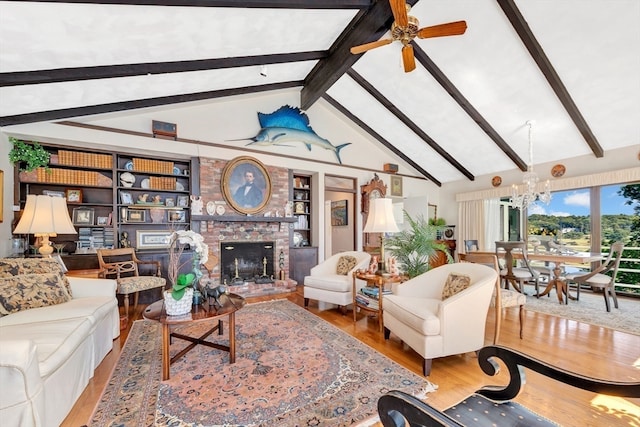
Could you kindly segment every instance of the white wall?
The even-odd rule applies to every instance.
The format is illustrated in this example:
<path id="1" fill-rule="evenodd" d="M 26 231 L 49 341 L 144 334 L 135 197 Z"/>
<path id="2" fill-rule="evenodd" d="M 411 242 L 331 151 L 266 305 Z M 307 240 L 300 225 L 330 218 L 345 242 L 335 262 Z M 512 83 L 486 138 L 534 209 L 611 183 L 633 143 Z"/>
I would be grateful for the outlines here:
<path id="1" fill-rule="evenodd" d="M 277 165 L 313 175 L 314 194 L 317 198 L 313 204 L 318 228 L 312 239 L 319 244 L 319 254 L 324 254 L 322 231 L 324 227 L 324 174 L 356 178 L 359 186 L 367 183 L 373 178 L 375 170 L 386 185 L 390 185 L 389 175 L 381 172 L 385 163 L 399 164 L 399 173 L 418 177 L 403 177 L 404 196 L 428 194 L 437 199 L 438 187 L 420 177 L 407 165 L 374 144 L 366 134 L 320 99 L 308 112 L 311 127 L 317 134 L 335 146 L 350 142 L 341 152 L 343 165 L 338 164 L 334 152 L 313 145 L 310 151 L 303 144 L 292 142 L 282 146 L 267 146 L 247 145 L 250 140 L 231 141 L 255 136 L 260 129 L 257 112 L 270 113 L 287 104 L 295 106 L 299 102 L 300 94 L 296 89 L 186 104 L 180 106 L 145 109 L 73 119 L 91 127 L 83 127 L 52 123 L 39 123 L 11 126 L 2 128 L 3 147 L 8 147 L 7 135 L 28 140 L 66 145 L 83 149 L 91 148 L 145 154 L 171 155 L 181 159 L 196 156 L 229 160 L 241 155 L 250 155 L 269 165 Z M 9 245 L 13 189 L 12 168 L 7 164 L 5 169 L 5 221 L 0 226 L 0 255 L 6 254 L 2 248 Z M 179 141 L 149 138 L 152 120 L 160 120 L 177 124 Z M 359 213 L 360 195 L 356 194 L 355 207 Z M 362 240 L 360 232 L 356 240 L 356 247 L 360 247 Z M 8 163 L 7 155 L 2 154 L 0 162 Z"/>

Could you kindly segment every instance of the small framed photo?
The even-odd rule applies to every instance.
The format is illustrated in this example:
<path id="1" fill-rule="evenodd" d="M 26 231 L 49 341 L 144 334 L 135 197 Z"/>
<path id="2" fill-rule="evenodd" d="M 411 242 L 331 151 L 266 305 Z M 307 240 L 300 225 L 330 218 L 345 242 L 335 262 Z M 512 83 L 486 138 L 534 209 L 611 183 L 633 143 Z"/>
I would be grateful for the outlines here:
<path id="1" fill-rule="evenodd" d="M 103 226 L 109 225 L 108 220 L 109 222 L 109 217 L 97 217 L 97 221 L 96 224 L 99 225 L 105 225 Z"/>
<path id="2" fill-rule="evenodd" d="M 185 223 L 186 221 L 186 212 L 183 210 L 168 210 L 168 222 L 171 223 Z"/>
<path id="3" fill-rule="evenodd" d="M 403 196 L 403 188 L 402 177 L 392 175 L 390 178 L 391 183 L 390 194 L 392 196 Z"/>
<path id="4" fill-rule="evenodd" d="M 65 192 L 60 191 L 44 190 L 42 192 L 43 195 L 46 195 L 54 197 L 65 197 Z"/>
<path id="5" fill-rule="evenodd" d="M 73 223 L 76 225 L 94 225 L 94 209 L 88 208 L 73 208 Z"/>
<path id="6" fill-rule="evenodd" d="M 169 230 L 163 231 L 154 231 L 136 230 L 136 245 L 138 250 L 151 249 L 164 249 L 169 248 L 171 241 L 171 237 L 173 232 Z"/>
<path id="7" fill-rule="evenodd" d="M 179 207 L 188 207 L 189 202 L 189 198 L 187 195 L 177 196 L 177 201 L 176 206 Z"/>
<path id="8" fill-rule="evenodd" d="M 170 207 L 174 207 L 175 205 L 175 199 L 170 197 L 167 197 L 165 200 L 165 206 Z"/>
<path id="9" fill-rule="evenodd" d="M 120 192 L 120 198 L 121 204 L 127 204 L 125 205 L 133 204 L 133 197 L 131 193 L 127 192 Z"/>
<path id="10" fill-rule="evenodd" d="M 82 203 L 83 198 L 83 194 L 82 189 L 66 189 L 66 199 L 67 203 L 72 204 L 78 204 Z"/>
<path id="11" fill-rule="evenodd" d="M 141 223 L 146 221 L 146 211 L 141 209 L 127 209 L 126 218 L 126 222 L 131 223 Z"/>

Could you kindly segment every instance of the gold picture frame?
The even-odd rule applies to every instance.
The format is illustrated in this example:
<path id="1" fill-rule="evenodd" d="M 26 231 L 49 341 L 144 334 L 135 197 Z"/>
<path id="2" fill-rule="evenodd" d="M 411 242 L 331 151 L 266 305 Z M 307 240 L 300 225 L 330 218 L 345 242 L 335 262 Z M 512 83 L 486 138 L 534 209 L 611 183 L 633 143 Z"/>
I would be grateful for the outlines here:
<path id="1" fill-rule="evenodd" d="M 272 187 L 270 175 L 263 164 L 258 160 L 254 158 L 246 156 L 241 156 L 230 161 L 225 167 L 222 174 L 222 192 L 225 199 L 235 210 L 243 214 L 254 214 L 264 209 L 270 200 L 272 192 Z M 249 182 L 253 185 L 248 186 Z"/>
<path id="2" fill-rule="evenodd" d="M 402 197 L 403 195 L 403 186 L 402 177 L 392 175 L 390 178 L 390 194 L 391 196 L 395 196 Z"/>

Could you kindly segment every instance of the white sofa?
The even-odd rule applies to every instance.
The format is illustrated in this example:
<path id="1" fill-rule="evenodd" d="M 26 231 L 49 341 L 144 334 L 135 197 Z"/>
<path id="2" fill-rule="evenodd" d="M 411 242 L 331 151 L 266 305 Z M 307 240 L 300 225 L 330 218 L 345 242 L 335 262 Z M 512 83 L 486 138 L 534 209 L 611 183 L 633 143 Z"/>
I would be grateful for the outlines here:
<path id="1" fill-rule="evenodd" d="M 14 312 L 0 317 L 0 424 L 14 427 L 25 426 L 59 426 L 67 415 L 93 375 L 95 369 L 112 348 L 114 339 L 120 335 L 118 305 L 115 292 L 116 284 L 115 280 L 78 278 L 68 277 L 72 298 L 68 301 L 51 305 Z M 1 299 L 5 302 L 8 293 L 5 285 Z M 1 280 L 12 280 L 5 275 Z"/>
<path id="2" fill-rule="evenodd" d="M 353 282 L 352 273 L 358 269 L 367 269 L 371 258 L 368 253 L 359 251 L 347 251 L 339 253 L 333 255 L 321 263 L 311 268 L 310 275 L 304 278 L 304 306 L 308 307 L 309 299 L 319 300 L 317 301 L 337 305 L 344 308 L 353 303 L 353 296 L 352 292 Z M 356 262 L 354 266 L 344 274 L 338 274 L 338 265 L 341 257 L 355 257 Z"/>
<path id="3" fill-rule="evenodd" d="M 469 263 L 453 263 L 434 268 L 408 281 L 393 286 L 393 294 L 384 296 L 383 318 L 385 339 L 389 338 L 391 331 L 424 358 L 423 373 L 426 377 L 430 374 L 432 359 L 450 355 L 476 351 L 484 346 L 485 326 L 489 307 L 498 276 L 495 270 L 484 265 Z M 469 287 L 443 300 L 443 289 L 450 273 L 465 275 L 470 277 Z"/>

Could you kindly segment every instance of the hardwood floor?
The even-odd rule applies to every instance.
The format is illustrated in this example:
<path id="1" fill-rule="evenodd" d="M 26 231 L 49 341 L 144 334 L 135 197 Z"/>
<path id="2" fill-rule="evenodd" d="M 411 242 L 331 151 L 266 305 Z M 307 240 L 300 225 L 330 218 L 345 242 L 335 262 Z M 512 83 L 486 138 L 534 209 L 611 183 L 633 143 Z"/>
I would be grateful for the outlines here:
<path id="1" fill-rule="evenodd" d="M 500 344 L 526 353 L 562 368 L 592 377 L 620 381 L 640 381 L 640 336 L 624 333 L 534 312 L 527 312 L 523 340 L 519 339 L 518 309 L 504 310 Z M 516 401 L 565 426 L 640 426 L 640 399 L 611 398 L 580 390 L 548 379 L 528 370 L 526 385 Z M 428 404 L 442 410 L 454 404 L 480 387 L 490 384 L 506 384 L 507 378 L 505 371 L 496 377 L 488 377 L 480 369 L 473 353 L 434 359 L 432 372 L 428 379 L 439 386 L 439 390 L 428 395 Z M 343 315 L 337 310 L 318 311 L 316 303 L 312 301 L 309 310 L 416 373 L 421 375 L 422 359 L 413 350 L 405 348 L 393 334 L 387 342 L 378 331 L 377 319 L 359 315 L 357 323 L 353 323 L 351 313 Z M 114 347 L 97 369 L 94 377 L 61 426 L 77 427 L 87 424 L 116 363 L 132 322 L 121 333 L 120 338 L 114 341 Z M 486 343 L 490 344 L 493 336 L 494 318 L 491 309 L 486 328 Z M 299 285 L 297 292 L 281 296 L 303 306 L 302 289 Z M 638 300 L 630 301 L 619 297 L 621 304 L 640 304 Z M 134 317 L 140 319 L 145 306 L 139 306 Z M 248 300 L 252 302 L 271 299 L 276 297 L 262 297 Z"/>

